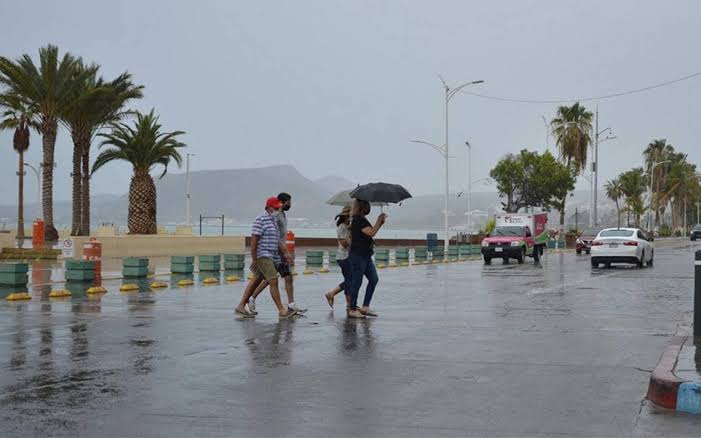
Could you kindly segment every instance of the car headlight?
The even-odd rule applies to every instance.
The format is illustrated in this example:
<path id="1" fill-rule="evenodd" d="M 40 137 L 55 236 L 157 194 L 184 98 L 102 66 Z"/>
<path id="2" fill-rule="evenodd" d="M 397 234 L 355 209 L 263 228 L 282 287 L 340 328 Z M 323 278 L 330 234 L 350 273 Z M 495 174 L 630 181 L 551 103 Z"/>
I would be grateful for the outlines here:
<path id="1" fill-rule="evenodd" d="M 578 244 L 582 244 L 582 240 L 578 238 L 576 240 L 577 245 Z"/>
<path id="2" fill-rule="evenodd" d="M 512 241 L 511 244 L 512 247 L 516 247 L 521 245 L 521 242 L 519 241 Z"/>
<path id="3" fill-rule="evenodd" d="M 483 246 L 481 247 L 485 247 L 489 246 L 489 242 L 485 240 L 483 240 L 481 244 Z"/>

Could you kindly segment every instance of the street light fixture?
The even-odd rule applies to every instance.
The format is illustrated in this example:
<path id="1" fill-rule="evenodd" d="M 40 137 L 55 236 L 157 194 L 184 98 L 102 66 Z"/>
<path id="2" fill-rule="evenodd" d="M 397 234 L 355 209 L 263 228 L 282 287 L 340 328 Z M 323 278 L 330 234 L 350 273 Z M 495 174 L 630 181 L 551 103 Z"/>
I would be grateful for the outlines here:
<path id="1" fill-rule="evenodd" d="M 449 217 L 448 213 L 449 191 L 449 103 L 455 95 L 463 90 L 467 86 L 484 83 L 483 79 L 464 83 L 453 88 L 448 85 L 443 78 L 439 76 L 444 90 L 445 115 L 445 140 L 443 145 L 439 146 L 435 144 L 423 141 L 412 140 L 412 142 L 425 144 L 430 146 L 442 154 L 444 158 L 445 168 L 445 185 L 444 208 L 444 256 L 447 260 L 449 245 Z"/>
<path id="2" fill-rule="evenodd" d="M 41 210 L 41 174 L 37 168 L 26 162 L 25 161 L 24 165 L 33 171 L 35 175 L 37 182 L 37 208 L 40 212 Z"/>

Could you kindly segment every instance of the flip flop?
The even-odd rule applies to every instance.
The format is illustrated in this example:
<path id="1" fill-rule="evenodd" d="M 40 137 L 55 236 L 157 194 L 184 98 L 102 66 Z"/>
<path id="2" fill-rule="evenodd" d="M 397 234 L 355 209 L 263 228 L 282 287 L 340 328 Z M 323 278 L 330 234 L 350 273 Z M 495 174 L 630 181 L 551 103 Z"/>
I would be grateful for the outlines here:
<path id="1" fill-rule="evenodd" d="M 243 318 L 253 318 L 256 316 L 255 315 L 244 310 L 241 310 L 237 308 L 235 308 L 234 311 L 235 314 Z"/>
<path id="2" fill-rule="evenodd" d="M 334 299 L 335 298 L 331 295 L 330 297 L 329 293 L 326 293 L 325 296 L 328 303 L 331 308 L 333 309 Z"/>

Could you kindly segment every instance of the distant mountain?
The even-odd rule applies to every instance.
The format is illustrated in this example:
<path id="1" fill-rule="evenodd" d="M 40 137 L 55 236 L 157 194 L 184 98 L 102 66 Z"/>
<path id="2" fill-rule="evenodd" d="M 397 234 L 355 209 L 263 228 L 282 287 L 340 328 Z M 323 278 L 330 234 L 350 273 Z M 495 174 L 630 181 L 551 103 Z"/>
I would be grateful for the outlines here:
<path id="1" fill-rule="evenodd" d="M 331 226 L 338 207 L 325 205 L 326 200 L 338 191 L 353 188 L 358 184 L 337 176 L 329 176 L 313 181 L 303 176 L 293 166 L 274 166 L 261 168 L 195 171 L 191 173 L 192 211 L 192 222 L 197 225 L 200 213 L 204 216 L 225 216 L 227 223 L 240 224 L 249 224 L 254 217 L 262 212 L 265 199 L 284 191 L 293 195 L 293 206 L 287 217 L 298 226 Z M 443 223 L 444 199 L 442 195 L 424 195 L 406 200 L 402 204 L 385 207 L 390 217 L 388 228 L 442 229 Z M 185 223 L 185 174 L 170 174 L 160 180 L 156 180 L 158 195 L 158 224 Z M 128 195 L 92 195 L 92 224 L 112 223 L 123 226 L 127 223 Z M 501 201 L 496 192 L 473 192 L 471 200 L 472 224 L 480 227 L 489 215 L 501 206 Z M 449 202 L 449 221 L 451 227 L 464 227 L 467 222 L 467 199 L 465 194 L 451 194 Z M 589 192 L 577 191 L 568 201 L 568 217 L 579 209 L 578 220 L 587 221 Z M 57 201 L 55 205 L 55 222 L 62 227 L 67 227 L 71 220 L 71 201 Z M 13 227 L 16 216 L 16 205 L 0 206 L 0 226 Z M 25 204 L 25 215 L 27 224 L 40 215 L 36 204 Z M 557 213 L 551 213 L 550 224 L 557 224 Z M 601 216 L 605 213 L 600 207 Z"/>

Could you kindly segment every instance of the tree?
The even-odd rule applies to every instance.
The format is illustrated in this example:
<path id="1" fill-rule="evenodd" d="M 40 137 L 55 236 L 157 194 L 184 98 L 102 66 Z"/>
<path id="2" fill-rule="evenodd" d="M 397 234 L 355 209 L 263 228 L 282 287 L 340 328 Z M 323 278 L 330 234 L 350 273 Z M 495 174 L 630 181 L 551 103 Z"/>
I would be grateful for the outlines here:
<path id="1" fill-rule="evenodd" d="M 0 95 L 0 109 L 4 109 L 0 121 L 0 130 L 14 130 L 13 137 L 13 148 L 18 154 L 18 200 L 17 237 L 19 247 L 23 247 L 24 237 L 24 199 L 23 195 L 24 189 L 24 154 L 29 147 L 30 143 L 30 128 L 35 129 L 39 128 L 34 121 L 34 114 L 31 108 L 24 103 L 19 97 L 11 94 Z"/>
<path id="2" fill-rule="evenodd" d="M 586 167 L 588 147 L 591 143 L 592 131 L 592 123 L 593 113 L 589 111 L 578 102 L 570 106 L 559 106 L 556 117 L 551 122 L 551 128 L 556 141 L 560 156 L 560 160 L 573 172 L 575 177 L 581 174 Z M 560 200 L 560 228 L 564 230 L 566 194 Z"/>
<path id="3" fill-rule="evenodd" d="M 136 120 L 133 128 L 124 123 L 110 123 L 110 133 L 99 133 L 98 136 L 104 138 L 99 147 L 112 146 L 100 153 L 92 167 L 93 173 L 109 162 L 122 160 L 132 164 L 134 174 L 130 182 L 129 197 L 128 225 L 130 234 L 156 234 L 157 230 L 156 212 L 157 208 L 157 197 L 155 184 L 150 172 L 156 165 L 163 165 L 164 169 L 159 178 L 163 177 L 167 172 L 168 166 L 172 160 L 180 167 L 182 159 L 177 149 L 186 146 L 175 138 L 185 133 L 182 131 L 162 132 L 158 117 L 153 110 L 148 114 L 136 113 Z"/>
<path id="4" fill-rule="evenodd" d="M 665 161 L 669 161 L 675 152 L 674 147 L 666 142 L 666 139 L 656 139 L 649 143 L 643 153 L 645 161 L 645 167 L 648 175 L 652 175 L 652 170 L 654 165 L 654 178 L 650 178 L 653 180 L 655 187 L 650 187 L 650 191 L 652 195 L 651 203 L 654 202 L 655 218 L 655 223 L 660 223 L 660 209 L 664 210 L 666 203 L 661 205 L 660 199 L 666 185 L 666 180 L 671 164 L 667 163 L 656 165 L 656 163 L 661 163 Z"/>
<path id="5" fill-rule="evenodd" d="M 510 154 L 500 161 L 490 172 L 490 176 L 495 179 L 500 196 L 506 196 L 507 200 L 503 205 L 507 212 L 517 212 L 524 207 L 537 207 L 548 210 L 557 204 L 566 193 L 574 188 L 574 177 L 567 167 L 560 163 L 548 152 L 542 155 L 524 149 L 517 155 Z"/>
<path id="6" fill-rule="evenodd" d="M 620 178 L 615 178 L 606 182 L 605 187 L 606 196 L 611 200 L 615 202 L 617 213 L 617 225 L 619 229 L 621 225 L 621 210 L 619 205 L 619 201 L 623 195 L 623 190 Z"/>
<path id="7" fill-rule="evenodd" d="M 123 108 L 130 99 L 142 98 L 142 86 L 137 86 L 132 83 L 131 75 L 124 73 L 112 81 L 107 82 L 97 75 L 98 66 L 85 66 L 82 62 L 77 65 L 77 70 L 87 74 L 80 75 L 82 82 L 73 88 L 74 96 L 71 102 L 63 108 L 60 116 L 62 121 L 69 129 L 74 145 L 73 155 L 72 194 L 72 220 L 71 235 L 88 235 L 90 231 L 90 149 L 92 140 L 97 132 L 110 123 L 118 121 L 130 113 Z"/>
<path id="8" fill-rule="evenodd" d="M 640 218 L 644 212 L 644 208 L 643 195 L 646 189 L 647 183 L 645 174 L 642 168 L 635 168 L 621 174 L 618 178 L 620 180 L 621 190 L 625 198 L 626 209 L 628 213 L 627 225 L 631 227 L 630 218 L 631 213 L 633 213 L 636 228 L 640 226 Z"/>
<path id="9" fill-rule="evenodd" d="M 53 181 L 54 153 L 59 115 L 74 95 L 73 88 L 76 84 L 82 82 L 75 69 L 80 60 L 67 52 L 59 60 L 58 47 L 51 45 L 39 49 L 39 65 L 37 66 L 29 55 L 23 55 L 15 61 L 0 56 L 0 83 L 8 88 L 8 92 L 19 97 L 27 105 L 33 108 L 42 138 L 43 155 L 42 170 L 43 181 L 42 186 L 42 206 L 45 225 L 45 235 L 47 240 L 54 241 L 58 239 L 58 234 L 54 225 L 53 212 Z"/>
<path id="10" fill-rule="evenodd" d="M 674 154 L 670 157 L 672 160 L 666 179 L 666 186 L 661 197 L 666 202 L 670 202 L 672 207 L 672 229 L 679 229 L 683 226 L 684 214 L 688 215 L 688 211 L 684 211 L 690 200 L 693 202 L 696 198 L 696 195 L 700 189 L 699 184 L 699 179 L 696 172 L 696 166 L 688 162 L 686 154 Z"/>

